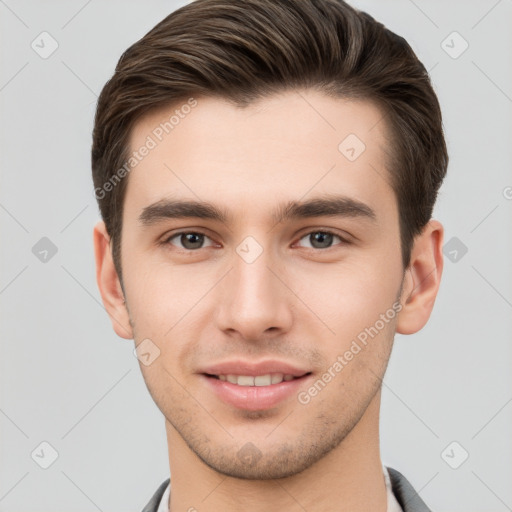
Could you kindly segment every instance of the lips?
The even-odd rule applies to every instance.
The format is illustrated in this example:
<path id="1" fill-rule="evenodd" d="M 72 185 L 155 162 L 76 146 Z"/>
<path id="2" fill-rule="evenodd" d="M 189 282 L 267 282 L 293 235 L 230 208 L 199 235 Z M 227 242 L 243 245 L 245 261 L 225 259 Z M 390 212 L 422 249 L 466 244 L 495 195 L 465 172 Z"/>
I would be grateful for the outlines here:
<path id="1" fill-rule="evenodd" d="M 282 361 L 270 360 L 254 363 L 238 360 L 211 365 L 199 372 L 206 386 L 219 398 L 224 402 L 237 408 L 256 411 L 272 408 L 290 396 L 297 393 L 306 380 L 311 376 L 311 372 L 307 370 Z"/>
<path id="2" fill-rule="evenodd" d="M 282 374 L 283 376 L 300 377 L 310 372 L 307 370 L 283 361 L 273 360 L 269 360 L 257 362 L 252 362 L 240 360 L 233 360 L 206 367 L 198 372 L 216 377 L 223 375 L 250 376 L 255 377 L 276 374 Z"/>

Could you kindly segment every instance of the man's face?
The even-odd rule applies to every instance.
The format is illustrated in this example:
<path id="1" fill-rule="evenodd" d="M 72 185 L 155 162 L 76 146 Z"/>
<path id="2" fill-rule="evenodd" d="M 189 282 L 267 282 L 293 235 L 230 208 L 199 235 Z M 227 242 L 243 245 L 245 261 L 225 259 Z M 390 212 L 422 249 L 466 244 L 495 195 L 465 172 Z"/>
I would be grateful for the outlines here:
<path id="1" fill-rule="evenodd" d="M 385 138 L 381 112 L 370 103 L 333 99 L 317 92 L 307 91 L 268 97 L 242 110 L 220 99 L 197 98 L 197 105 L 159 142 L 153 131 L 181 105 L 149 114 L 135 125 L 131 138 L 131 151 L 146 145 L 148 134 L 157 143 L 129 175 L 124 205 L 121 256 L 126 301 L 136 345 L 144 340 L 161 354 L 141 371 L 153 398 L 165 417 L 170 438 L 178 436 L 209 466 L 224 474 L 246 478 L 275 478 L 293 475 L 313 464 L 340 443 L 366 413 L 377 423 L 377 408 L 367 406 L 378 401 L 380 385 L 390 355 L 396 323 L 394 306 L 400 295 L 403 274 L 397 204 L 384 163 L 389 144 Z M 149 207 L 160 201 L 208 202 L 225 215 L 223 219 L 202 216 L 166 216 L 186 209 Z M 296 215 L 285 215 L 288 203 L 341 198 L 351 201 L 350 208 L 316 209 L 288 209 Z"/>

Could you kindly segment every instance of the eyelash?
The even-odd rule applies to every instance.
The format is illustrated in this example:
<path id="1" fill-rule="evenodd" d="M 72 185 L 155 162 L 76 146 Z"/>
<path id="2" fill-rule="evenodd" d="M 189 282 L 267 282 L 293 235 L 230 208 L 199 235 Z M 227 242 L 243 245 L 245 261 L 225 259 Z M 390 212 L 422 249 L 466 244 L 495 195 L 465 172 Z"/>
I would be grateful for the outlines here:
<path id="1" fill-rule="evenodd" d="M 351 243 L 340 235 L 334 232 L 327 229 L 316 229 L 306 233 L 299 238 L 299 241 L 308 236 L 314 233 L 319 233 L 331 235 L 340 239 L 342 243 L 337 245 L 347 245 Z M 211 238 L 205 233 L 200 231 L 179 231 L 181 232 L 174 233 L 168 237 L 165 238 L 160 244 L 164 246 L 169 245 L 171 240 L 184 234 L 192 234 L 201 235 L 207 238 Z M 316 251 L 327 251 L 336 247 L 335 245 L 331 246 L 332 247 L 322 248 L 306 247 L 306 249 L 310 249 Z M 176 248 L 183 251 L 193 253 L 205 248 L 207 247 L 202 247 L 197 249 Z"/>

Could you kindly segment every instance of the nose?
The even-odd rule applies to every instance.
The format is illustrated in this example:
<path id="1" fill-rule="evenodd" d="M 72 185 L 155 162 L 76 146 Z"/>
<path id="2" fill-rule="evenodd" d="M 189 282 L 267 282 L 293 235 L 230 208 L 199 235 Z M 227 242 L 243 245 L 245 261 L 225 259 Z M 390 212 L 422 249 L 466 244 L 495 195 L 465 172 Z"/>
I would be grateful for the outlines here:
<path id="1" fill-rule="evenodd" d="M 289 330 L 292 324 L 292 308 L 293 294 L 286 286 L 286 274 L 284 266 L 274 259 L 265 250 L 255 261 L 249 262 L 234 251 L 231 269 L 223 280 L 220 286 L 221 290 L 216 311 L 217 328 L 232 336 L 239 336 L 248 341 L 260 341 L 278 337 Z"/>

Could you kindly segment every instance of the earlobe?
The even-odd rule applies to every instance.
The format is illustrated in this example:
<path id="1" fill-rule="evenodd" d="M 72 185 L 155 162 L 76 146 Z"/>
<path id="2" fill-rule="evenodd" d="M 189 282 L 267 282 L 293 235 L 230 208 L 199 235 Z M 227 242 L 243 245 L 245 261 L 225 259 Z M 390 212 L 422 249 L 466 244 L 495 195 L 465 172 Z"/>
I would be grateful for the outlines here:
<path id="1" fill-rule="evenodd" d="M 96 266 L 96 278 L 98 287 L 106 310 L 111 320 L 113 328 L 117 335 L 126 339 L 133 339 L 133 334 L 126 305 L 124 300 L 124 296 L 113 260 L 110 247 L 110 239 L 103 221 L 99 221 L 94 228 L 93 237 Z"/>
<path id="2" fill-rule="evenodd" d="M 439 288 L 443 269 L 443 260 L 442 249 L 444 234 L 444 229 L 440 222 L 432 219 L 425 227 L 422 233 L 416 237 L 411 254 L 410 264 L 405 274 L 401 300 L 402 308 L 397 319 L 396 332 L 402 334 L 412 334 L 422 329 L 430 317 Z"/>

